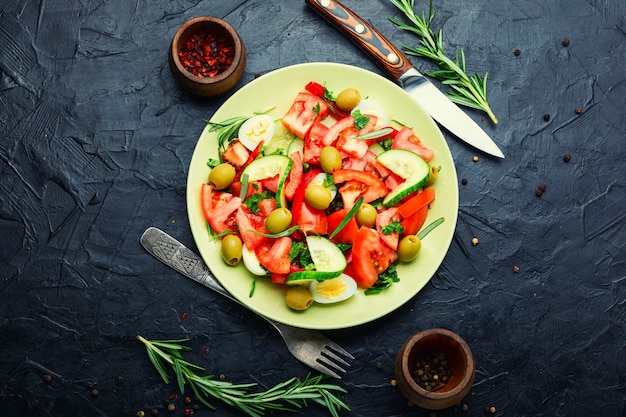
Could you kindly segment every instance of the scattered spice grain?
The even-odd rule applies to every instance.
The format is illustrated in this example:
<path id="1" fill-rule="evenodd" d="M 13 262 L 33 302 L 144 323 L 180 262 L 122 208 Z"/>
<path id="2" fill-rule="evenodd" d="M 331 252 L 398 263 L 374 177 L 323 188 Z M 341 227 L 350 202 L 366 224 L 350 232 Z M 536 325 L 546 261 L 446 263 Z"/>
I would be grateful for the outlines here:
<path id="1" fill-rule="evenodd" d="M 465 178 L 463 178 L 461 182 L 461 184 L 465 186 L 466 184 L 467 186 L 468 180 Z"/>
<path id="2" fill-rule="evenodd" d="M 158 409 L 154 408 L 151 411 L 152 416 L 158 416 L 159 412 Z"/>
<path id="3" fill-rule="evenodd" d="M 563 161 L 566 163 L 570 162 L 571 158 L 571 155 L 569 154 L 565 154 L 563 158 Z"/>
<path id="4" fill-rule="evenodd" d="M 495 414 L 496 410 L 497 409 L 493 406 L 492 405 L 489 409 L 489 411 L 491 414 Z"/>
<path id="5" fill-rule="evenodd" d="M 44 374 L 46 375 L 43 375 L 43 380 L 46 382 L 51 382 L 53 378 L 52 379 L 52 375 L 48 374 Z"/>
<path id="6" fill-rule="evenodd" d="M 142 410 L 141 410 L 137 412 L 136 415 L 138 417 L 145 417 L 145 412 Z"/>
<path id="7" fill-rule="evenodd" d="M 185 397 L 184 401 L 186 405 L 187 404 L 191 404 L 192 400 L 190 397 Z"/>
<path id="8" fill-rule="evenodd" d="M 397 381 L 394 379 L 392 379 L 390 383 L 391 385 L 392 386 L 396 387 L 395 386 L 397 385 Z"/>
<path id="9" fill-rule="evenodd" d="M 544 192 L 540 189 L 538 189 L 535 191 L 535 195 L 538 197 L 541 197 L 543 193 Z"/>
<path id="10" fill-rule="evenodd" d="M 472 161 L 474 162 L 478 162 L 478 156 L 474 155 L 476 156 L 473 156 Z"/>
<path id="11" fill-rule="evenodd" d="M 462 404 L 461 409 L 461 410 L 465 412 L 466 411 L 468 411 L 469 407 L 467 404 Z"/>
<path id="12" fill-rule="evenodd" d="M 520 272 L 519 271 L 519 268 L 516 264 L 513 268 L 513 272 L 516 273 Z"/>
<path id="13" fill-rule="evenodd" d="M 570 42 L 571 41 L 567 38 L 564 38 L 562 42 L 563 46 L 567 47 L 568 45 L 569 47 Z"/>
<path id="14" fill-rule="evenodd" d="M 550 114 L 547 113 L 543 115 L 544 122 L 545 121 L 549 121 L 550 119 Z"/>
<path id="15" fill-rule="evenodd" d="M 538 188 L 539 189 L 542 191 L 546 191 L 547 189 L 547 188 L 546 184 L 543 183 L 539 185 Z"/>
<path id="16" fill-rule="evenodd" d="M 96 397 L 100 394 L 99 393 L 98 389 L 94 388 L 90 391 L 92 397 Z"/>
<path id="17" fill-rule="evenodd" d="M 176 408 L 174 404 L 173 403 L 169 403 L 167 406 L 167 410 L 170 412 L 174 412 Z"/>
<path id="18" fill-rule="evenodd" d="M 576 107 L 575 109 L 575 113 L 577 114 L 581 114 L 582 112 L 582 108 L 580 107 Z"/>
<path id="19" fill-rule="evenodd" d="M 514 51 L 514 55 L 517 56 L 519 56 L 521 53 L 520 49 L 515 49 Z"/>
<path id="20" fill-rule="evenodd" d="M 475 246 L 477 245 L 479 241 L 478 238 L 474 237 L 471 242 L 473 243 L 471 244 Z"/>

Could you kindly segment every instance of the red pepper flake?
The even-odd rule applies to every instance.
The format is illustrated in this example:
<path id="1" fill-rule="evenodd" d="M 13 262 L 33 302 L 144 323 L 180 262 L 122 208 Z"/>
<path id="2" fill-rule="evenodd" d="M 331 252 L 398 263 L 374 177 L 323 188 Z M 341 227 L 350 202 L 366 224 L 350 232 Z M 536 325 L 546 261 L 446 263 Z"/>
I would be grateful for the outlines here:
<path id="1" fill-rule="evenodd" d="M 178 54 L 181 63 L 186 70 L 195 75 L 202 77 L 214 77 L 228 69 L 232 63 L 235 53 L 234 45 L 226 38 L 213 33 L 198 32 L 194 34 L 182 45 Z"/>
<path id="2" fill-rule="evenodd" d="M 188 314 L 186 313 L 184 313 L 181 315 L 182 319 L 186 319 L 188 316 Z"/>
<path id="3" fill-rule="evenodd" d="M 209 354 L 209 348 L 205 348 L 204 352 L 206 356 L 207 355 Z"/>
<path id="4" fill-rule="evenodd" d="M 513 268 L 513 272 L 516 273 L 520 272 L 519 271 L 519 268 L 516 264 Z"/>

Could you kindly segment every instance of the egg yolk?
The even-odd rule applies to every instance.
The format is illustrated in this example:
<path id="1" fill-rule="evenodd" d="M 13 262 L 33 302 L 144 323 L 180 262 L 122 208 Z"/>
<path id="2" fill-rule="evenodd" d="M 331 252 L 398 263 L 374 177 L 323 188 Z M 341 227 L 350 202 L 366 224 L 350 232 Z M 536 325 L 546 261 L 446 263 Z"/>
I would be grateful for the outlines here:
<path id="1" fill-rule="evenodd" d="M 268 122 L 263 119 L 258 119 L 250 128 L 249 132 L 246 133 L 246 136 L 251 140 L 257 142 L 261 139 L 265 138 L 268 134 L 270 126 Z"/>
<path id="2" fill-rule="evenodd" d="M 347 290 L 345 282 L 342 277 L 339 277 L 323 281 L 318 284 L 316 292 L 321 296 L 327 299 L 332 299 L 337 298 L 343 295 Z"/>

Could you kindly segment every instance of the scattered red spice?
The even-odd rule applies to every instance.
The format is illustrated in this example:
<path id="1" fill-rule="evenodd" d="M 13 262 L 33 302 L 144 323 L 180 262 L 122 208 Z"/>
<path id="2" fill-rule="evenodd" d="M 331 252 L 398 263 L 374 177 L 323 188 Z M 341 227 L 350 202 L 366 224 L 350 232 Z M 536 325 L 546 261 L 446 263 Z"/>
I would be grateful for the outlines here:
<path id="1" fill-rule="evenodd" d="M 199 32 L 192 35 L 187 41 L 183 43 L 178 54 L 181 63 L 186 70 L 195 75 L 202 77 L 214 77 L 223 72 L 232 64 L 235 53 L 235 49 L 230 40 L 223 36 L 212 33 Z"/>
<path id="2" fill-rule="evenodd" d="M 186 319 L 188 316 L 188 315 L 186 312 L 181 315 L 182 319 Z"/>
<path id="3" fill-rule="evenodd" d="M 519 271 L 519 268 L 516 264 L 513 268 L 513 272 L 516 273 L 520 272 Z"/>
<path id="4" fill-rule="evenodd" d="M 204 352 L 206 356 L 207 355 L 208 355 L 210 351 L 209 348 L 205 348 Z"/>

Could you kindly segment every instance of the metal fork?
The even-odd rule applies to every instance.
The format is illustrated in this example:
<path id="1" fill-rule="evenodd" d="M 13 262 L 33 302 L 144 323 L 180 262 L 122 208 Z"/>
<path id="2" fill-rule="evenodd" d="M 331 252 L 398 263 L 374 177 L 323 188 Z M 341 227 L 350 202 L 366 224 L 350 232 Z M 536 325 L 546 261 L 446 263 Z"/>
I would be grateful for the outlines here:
<path id="1" fill-rule="evenodd" d="M 346 359 L 355 359 L 350 353 L 334 342 L 315 330 L 297 328 L 280 323 L 260 315 L 277 330 L 284 340 L 289 350 L 296 359 L 316 370 L 333 377 L 339 378 L 346 372 L 344 368 L 350 366 Z M 170 235 L 155 227 L 150 227 L 142 234 L 140 241 L 143 247 L 151 254 L 165 264 L 184 275 L 247 308 L 247 307 L 229 294 L 214 277 L 206 265 L 200 257 Z"/>

